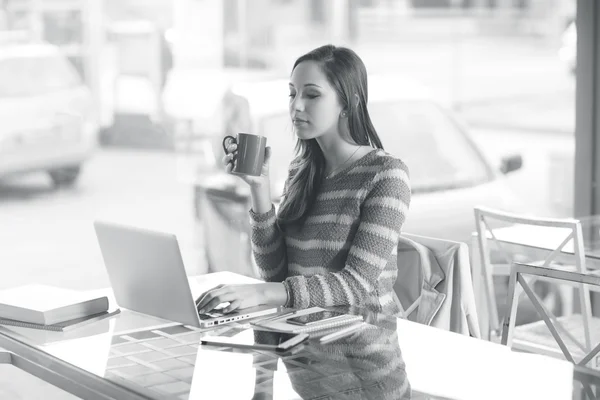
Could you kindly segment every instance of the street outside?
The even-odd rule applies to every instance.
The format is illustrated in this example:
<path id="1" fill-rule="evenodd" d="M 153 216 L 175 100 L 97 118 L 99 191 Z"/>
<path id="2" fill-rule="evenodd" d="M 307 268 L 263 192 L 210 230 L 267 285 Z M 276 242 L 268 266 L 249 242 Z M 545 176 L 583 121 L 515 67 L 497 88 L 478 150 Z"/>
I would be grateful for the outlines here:
<path id="1" fill-rule="evenodd" d="M 110 148 L 102 148 L 85 167 L 77 185 L 71 189 L 54 190 L 44 173 L 8 179 L 0 183 L 0 238 L 5 245 L 0 253 L 0 263 L 6 272 L 0 284 L 0 289 L 35 281 L 75 288 L 96 288 L 109 286 L 92 225 L 94 219 L 105 219 L 175 233 L 178 237 L 188 274 L 202 273 L 206 270 L 197 225 L 193 212 L 193 188 L 183 181 L 176 154 L 165 151 Z M 415 76 L 451 101 L 470 125 L 475 138 L 494 160 L 516 151 L 524 156 L 524 168 L 509 177 L 510 184 L 521 198 L 533 202 L 536 210 L 551 211 L 548 196 L 550 167 L 547 154 L 555 152 L 573 153 L 574 80 L 559 62 L 554 48 L 537 44 L 503 40 L 493 45 L 473 41 L 462 44 L 459 76 L 439 75 L 455 54 L 421 46 L 392 44 L 384 46 L 356 48 L 372 70 L 398 71 Z"/>

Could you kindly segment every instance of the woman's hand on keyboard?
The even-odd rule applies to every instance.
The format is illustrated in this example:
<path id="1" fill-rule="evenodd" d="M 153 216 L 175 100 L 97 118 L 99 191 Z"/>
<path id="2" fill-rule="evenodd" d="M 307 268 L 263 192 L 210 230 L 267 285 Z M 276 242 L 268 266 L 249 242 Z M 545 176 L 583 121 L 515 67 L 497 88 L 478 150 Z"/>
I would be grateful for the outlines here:
<path id="1" fill-rule="evenodd" d="M 284 305 L 287 300 L 287 294 L 285 288 L 282 283 L 258 283 L 256 284 L 226 285 L 221 285 L 209 290 L 200 296 L 196 301 L 196 305 L 199 313 L 202 314 L 211 311 L 221 303 L 229 303 L 229 305 L 220 311 L 227 313 L 242 308 L 246 308 L 261 305 L 267 305 L 280 306 Z"/>

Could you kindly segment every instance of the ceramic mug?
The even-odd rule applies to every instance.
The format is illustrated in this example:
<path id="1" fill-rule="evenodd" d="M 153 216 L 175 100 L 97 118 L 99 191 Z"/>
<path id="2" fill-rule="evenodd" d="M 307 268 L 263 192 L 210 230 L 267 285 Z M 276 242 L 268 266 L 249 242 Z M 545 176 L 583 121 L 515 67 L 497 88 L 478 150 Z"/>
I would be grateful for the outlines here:
<path id="1" fill-rule="evenodd" d="M 260 176 L 261 174 L 264 161 L 267 138 L 263 136 L 246 133 L 238 133 L 235 137 L 228 135 L 223 140 L 223 149 L 227 155 L 227 147 L 233 143 L 237 144 L 237 153 L 235 159 L 235 165 L 232 171 L 235 174 L 255 176 Z"/>

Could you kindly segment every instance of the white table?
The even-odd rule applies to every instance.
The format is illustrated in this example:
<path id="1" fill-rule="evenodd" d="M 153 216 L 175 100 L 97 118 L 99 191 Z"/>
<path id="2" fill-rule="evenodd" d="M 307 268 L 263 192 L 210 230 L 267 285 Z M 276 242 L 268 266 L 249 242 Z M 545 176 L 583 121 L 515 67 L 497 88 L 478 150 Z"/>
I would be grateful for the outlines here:
<path id="1" fill-rule="evenodd" d="M 393 322 L 396 327 L 397 341 L 405 364 L 409 382 L 415 394 L 424 394 L 446 398 L 471 399 L 570 399 L 573 391 L 573 365 L 567 362 L 538 355 L 516 353 L 503 346 L 415 323 L 410 321 L 385 317 L 386 321 Z M 120 333 L 134 329 L 143 329 L 174 324 L 168 321 L 124 310 L 121 314 L 98 324 L 67 333 L 44 332 L 8 327 L 0 327 L 0 345 L 32 365 L 40 366 L 30 371 L 41 378 L 67 391 L 89 399 L 104 399 L 112 397 L 123 399 L 159 398 L 146 391 L 137 392 L 129 387 L 123 387 L 104 377 L 112 339 Z M 252 392 L 241 382 L 247 382 L 256 372 L 251 363 L 245 367 L 237 364 L 235 376 L 222 376 L 223 382 L 228 382 L 231 390 L 239 390 L 239 398 L 251 398 Z M 273 383 L 274 398 L 281 399 L 299 398 L 290 382 L 290 378 L 280 371 Z M 213 388 L 201 383 L 203 378 L 199 374 L 192 377 L 191 392 L 202 393 L 203 398 L 219 398 L 219 386 L 216 382 Z M 212 353 L 211 366 L 218 367 L 220 362 L 230 365 L 233 353 Z M 236 275 L 228 273 L 210 274 L 212 282 L 227 283 L 236 283 Z M 194 370 L 206 368 L 202 361 L 208 358 L 199 351 Z"/>

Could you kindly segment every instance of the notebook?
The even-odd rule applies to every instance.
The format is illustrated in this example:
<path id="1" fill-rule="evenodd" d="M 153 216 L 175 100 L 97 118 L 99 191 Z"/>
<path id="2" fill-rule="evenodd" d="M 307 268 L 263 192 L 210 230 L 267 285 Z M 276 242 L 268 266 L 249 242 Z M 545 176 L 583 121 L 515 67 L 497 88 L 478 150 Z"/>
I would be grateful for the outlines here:
<path id="1" fill-rule="evenodd" d="M 287 322 L 287 319 L 319 311 L 324 311 L 324 309 L 319 307 L 311 307 L 311 308 L 300 310 L 295 313 L 284 318 L 271 321 L 268 318 L 251 322 L 252 325 L 271 330 L 287 333 L 307 333 L 334 328 L 363 320 L 362 315 L 354 315 L 348 314 L 345 316 L 334 320 L 307 326 L 294 325 Z"/>
<path id="2" fill-rule="evenodd" d="M 16 326 L 19 327 L 44 330 L 50 331 L 65 332 L 88 325 L 95 322 L 100 321 L 118 314 L 120 313 L 120 309 L 119 308 L 109 311 L 105 311 L 100 313 L 54 324 L 47 325 L 27 322 L 3 318 L 0 318 L 0 325 Z"/>
<path id="3" fill-rule="evenodd" d="M 0 291 L 0 318 L 43 325 L 51 325 L 108 311 L 108 298 L 104 296 L 91 296 L 85 292 L 38 284 L 31 284 Z"/>

